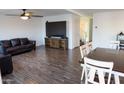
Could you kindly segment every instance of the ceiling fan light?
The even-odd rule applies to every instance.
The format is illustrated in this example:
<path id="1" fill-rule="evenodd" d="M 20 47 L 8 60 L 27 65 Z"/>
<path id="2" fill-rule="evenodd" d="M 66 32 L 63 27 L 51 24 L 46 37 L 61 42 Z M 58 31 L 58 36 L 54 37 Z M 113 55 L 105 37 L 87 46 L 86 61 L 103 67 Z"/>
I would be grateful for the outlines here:
<path id="1" fill-rule="evenodd" d="M 19 17 L 23 20 L 28 20 L 30 18 L 27 16 L 21 16 Z"/>
<path id="2" fill-rule="evenodd" d="M 29 12 L 25 13 L 25 16 L 31 16 L 31 14 L 32 13 Z"/>

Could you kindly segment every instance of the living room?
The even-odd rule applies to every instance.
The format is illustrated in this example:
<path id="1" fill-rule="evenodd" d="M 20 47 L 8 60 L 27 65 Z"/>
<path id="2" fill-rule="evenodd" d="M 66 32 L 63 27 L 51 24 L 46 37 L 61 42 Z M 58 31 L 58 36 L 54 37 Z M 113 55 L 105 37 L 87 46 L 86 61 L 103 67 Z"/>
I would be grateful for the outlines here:
<path id="1" fill-rule="evenodd" d="M 0 40 L 1 40 L 1 45 L 5 46 L 7 49 L 4 51 L 4 49 L 1 48 L 2 51 L 1 52 L 3 54 L 7 56 L 4 56 L 5 57 L 5 60 L 2 61 L 5 61 L 4 64 L 1 65 L 5 65 L 8 66 L 7 71 L 6 71 L 6 68 L 2 67 L 1 71 L 2 71 L 2 75 L 3 75 L 3 83 L 10 83 L 11 85 L 12 83 L 39 83 L 42 84 L 43 83 L 49 84 L 49 83 L 67 83 L 67 79 L 71 77 L 67 77 L 66 75 L 65 77 L 60 77 L 66 80 L 60 81 L 52 81 L 52 82 L 49 82 L 50 80 L 48 81 L 47 80 L 42 82 L 42 79 L 41 80 L 37 81 L 37 78 L 39 78 L 40 76 L 37 77 L 34 77 L 32 76 L 34 74 L 29 72 L 30 75 L 27 75 L 25 76 L 26 73 L 24 73 L 24 71 L 26 72 L 27 71 L 30 69 L 32 70 L 34 68 L 34 71 L 33 72 L 37 71 L 35 69 L 39 69 L 39 68 L 37 68 L 38 65 L 36 65 L 36 68 L 34 67 L 31 69 L 30 66 L 33 67 L 30 65 L 30 62 L 28 62 L 29 64 L 26 63 L 26 64 L 24 63 L 30 60 L 31 62 L 34 64 L 35 61 L 39 62 L 39 61 L 43 61 L 44 63 L 45 61 L 52 61 L 52 59 L 51 58 L 54 57 L 55 58 L 55 56 L 57 57 L 55 61 L 58 61 L 61 56 L 65 56 L 65 58 L 63 58 L 63 60 L 68 60 L 66 57 L 69 52 L 71 56 L 71 52 L 73 48 L 78 47 L 80 44 L 80 17 L 78 15 L 76 15 L 71 12 L 63 9 L 57 10 L 57 9 L 27 9 L 27 10 L 23 10 L 23 9 L 1 9 L 0 21 L 1 20 L 1 32 L 0 35 L 1 35 Z M 66 36 L 64 36 L 68 38 L 68 44 L 66 51 L 62 49 L 55 49 L 55 48 L 45 48 L 45 38 L 46 38 L 46 24 L 48 22 L 62 22 L 65 21 L 65 34 Z M 34 17 L 33 16 L 31 18 L 27 20 L 22 20 L 20 17 L 21 17 L 20 15 L 23 14 L 23 12 L 32 12 L 32 14 L 36 16 L 36 15 L 40 15 L 38 17 Z M 55 54 L 54 56 L 50 56 L 50 58 L 49 58 L 49 55 L 48 54 L 44 54 L 48 52 L 48 53 L 52 55 L 56 51 L 57 54 L 59 53 L 62 53 L 63 55 L 59 56 Z M 75 81 L 75 83 L 80 81 L 75 80 L 71 82 L 70 80 L 70 83 L 74 83 L 74 81 Z M 28 66 L 26 68 L 22 66 L 25 64 L 26 67 L 26 64 L 29 65 L 29 67 Z M 51 74 L 48 75 L 48 76 L 54 73 L 55 71 L 51 71 Z M 42 55 L 44 58 L 40 59 L 40 55 Z M 6 60 L 10 60 L 10 63 L 7 62 L 6 64 Z M 46 62 L 46 65 L 49 66 L 49 64 Z M 28 78 L 31 75 L 33 78 Z M 49 53 L 49 51 L 55 51 L 50 53 Z M 21 67 L 21 69 L 20 72 L 18 72 Z M 53 66 L 56 65 L 54 62 Z M 56 77 L 51 77 L 53 78 L 56 79 Z M 18 61 L 23 61 L 23 62 L 18 62 Z M 28 41 L 30 44 L 27 44 Z M 3 55 L 0 57 L 3 58 Z M 62 63 L 62 66 L 65 65 Z M 31 52 L 27 52 L 27 51 L 31 51 Z M 57 64 L 61 66 L 61 64 Z M 47 69 L 45 68 L 42 70 Z M 23 53 L 23 52 L 26 52 L 26 53 Z M 69 57 L 72 58 L 72 56 Z M 72 59 L 69 59 L 71 61 Z M 23 64 L 20 64 L 20 63 L 23 63 Z M 80 70 L 80 67 L 79 67 L 79 70 Z M 56 72 L 56 73 L 59 73 L 59 72 Z M 56 68 L 57 69 L 57 68 L 60 68 L 58 67 Z M 40 73 L 41 74 L 39 71 L 38 73 Z M 59 76 L 58 79 L 60 78 Z M 33 59 L 31 57 L 33 57 Z M 20 60 L 18 60 L 19 58 Z M 34 61 L 33 59 L 35 59 Z M 78 60 L 77 58 L 76 60 Z M 79 63 L 77 63 L 79 65 Z M 9 64 L 9 66 L 7 64 Z M 63 70 L 65 69 L 63 68 Z M 24 69 L 26 69 L 25 71 Z M 71 73 L 73 73 L 72 71 Z M 23 74 L 21 74 L 21 73 L 23 73 Z M 20 75 L 22 75 L 21 77 Z M 26 80 L 25 78 L 27 78 Z M 23 60 L 26 59 L 26 60 Z M 50 60 L 47 60 L 50 59 Z M 36 63 L 39 64 L 39 63 Z M 53 69 L 54 70 L 55 68 Z M 50 79 L 50 78 L 47 78 Z M 40 52 L 41 51 L 41 53 Z M 18 79 L 17 78 L 18 77 Z"/>
<path id="2" fill-rule="evenodd" d="M 112 83 L 123 84 L 123 67 L 124 69 L 123 60 L 124 60 L 123 56 L 124 54 L 120 47 L 122 43 L 115 37 L 123 36 L 123 3 L 118 0 L 111 1 L 105 0 L 104 1 L 98 0 L 93 1 L 89 0 L 84 1 L 80 0 L 71 2 L 66 0 L 59 1 L 57 0 L 34 0 L 29 1 L 23 0 L 19 1 L 15 0 L 11 1 L 5 0 L 1 1 L 0 18 L 0 40 L 9 40 L 12 47 L 15 51 L 16 49 L 13 44 L 16 40 L 19 41 L 19 46 L 18 52 L 22 52 L 14 55 L 8 54 L 3 57 L 0 62 L 2 62 L 1 70 L 2 74 L 5 70 L 5 72 L 10 71 L 5 75 L 1 75 L 2 82 L 0 81 L 1 88 L 1 92 L 15 92 L 19 91 L 23 93 L 28 92 L 34 93 L 35 92 L 39 93 L 42 92 L 48 93 L 55 92 L 53 93 L 64 92 L 73 92 L 71 93 L 79 92 L 77 93 L 87 92 L 91 93 L 92 92 L 98 93 L 102 91 L 103 92 L 114 92 L 123 91 L 123 86 L 117 85 L 113 86 Z M 79 45 L 85 45 L 92 44 L 91 50 L 87 57 L 98 60 L 97 64 L 99 60 L 108 61 L 112 61 L 114 64 L 112 71 L 117 80 L 110 82 L 111 84 L 107 86 L 103 84 L 98 85 L 96 84 L 84 85 L 83 79 L 86 81 L 87 77 L 83 78 L 83 71 L 85 68 L 82 62 L 82 58 L 80 49 Z M 63 38 L 68 40 L 68 46 L 66 50 L 62 45 L 62 49 L 57 48 L 51 48 L 52 44 L 50 42 L 50 47 L 46 47 L 45 44 L 46 44 L 45 39 L 47 35 L 46 32 L 46 22 L 50 23 L 57 22 L 66 22 L 66 38 Z M 26 9 L 26 12 L 30 12 L 33 14 L 29 16 L 30 13 L 26 14 L 26 18 L 29 20 L 21 20 L 21 15 L 25 14 L 22 9 Z M 63 39 L 55 35 L 54 39 Z M 122 81 L 119 82 L 118 77 L 122 76 Z M 41 11 L 46 11 L 48 9 L 47 13 Z M 40 17 L 32 17 L 36 15 Z M 109 46 L 112 44 L 114 48 Z M 122 72 L 121 74 L 115 71 Z M 86 55 L 84 59 L 86 61 Z M 99 72 L 95 74 L 99 75 Z M 30 48 L 30 50 L 26 50 Z M 30 7 L 28 6 L 33 5 Z"/>
<path id="3" fill-rule="evenodd" d="M 123 10 L 113 10 L 111 9 L 107 10 L 103 9 L 99 10 L 95 9 L 94 10 L 90 9 L 89 10 L 81 9 L 76 10 L 74 9 L 58 9 L 60 10 L 54 9 L 1 9 L 0 21 L 1 29 L 0 35 L 1 35 L 0 39 L 1 45 L 3 44 L 7 48 L 6 50 L 1 48 L 1 54 L 3 54 L 1 57 L 3 62 L 1 68 L 3 83 L 16 84 L 28 84 L 33 83 L 44 84 L 80 84 L 80 80 L 81 76 L 82 68 L 79 61 L 81 57 L 80 50 L 79 52 L 79 47 L 81 43 L 85 44 L 92 41 L 92 46 L 94 50 L 98 47 L 103 48 L 110 48 L 110 41 L 115 41 L 118 34 L 123 31 L 123 26 L 119 23 L 123 24 Z M 66 48 L 61 45 L 56 46 L 56 42 L 50 43 L 49 47 L 46 46 L 45 38 L 50 38 L 50 40 L 65 40 L 68 42 L 65 44 Z M 25 13 L 32 13 L 28 20 L 21 19 L 21 15 Z M 63 29 L 62 33 L 54 31 L 58 29 Z M 120 21 L 114 23 L 115 19 Z M 63 25 L 57 25 L 59 24 L 65 24 Z M 116 24 L 117 27 L 115 27 L 115 23 Z M 52 28 L 48 28 L 52 26 Z M 60 48 L 57 46 L 61 46 Z M 64 35 L 63 33 L 64 30 Z"/>

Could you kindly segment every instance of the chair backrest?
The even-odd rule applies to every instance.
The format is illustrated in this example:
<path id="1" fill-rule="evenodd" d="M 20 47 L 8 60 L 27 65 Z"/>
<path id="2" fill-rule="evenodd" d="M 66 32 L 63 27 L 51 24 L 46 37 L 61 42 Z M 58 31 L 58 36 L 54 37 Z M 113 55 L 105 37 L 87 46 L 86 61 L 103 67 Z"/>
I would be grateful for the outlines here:
<path id="1" fill-rule="evenodd" d="M 118 49 L 116 48 L 120 49 L 119 48 L 120 41 L 110 41 L 110 48 L 114 49 Z"/>
<path id="2" fill-rule="evenodd" d="M 86 45 L 81 45 L 80 47 L 81 59 L 85 58 L 83 57 L 86 56 Z"/>
<path id="3" fill-rule="evenodd" d="M 89 54 L 92 50 L 92 42 L 88 42 L 87 44 L 86 42 L 86 53 Z"/>
<path id="4" fill-rule="evenodd" d="M 88 43 L 90 50 L 91 52 L 92 50 L 92 42 L 90 42 Z"/>
<path id="5" fill-rule="evenodd" d="M 96 60 L 85 57 L 84 58 L 84 65 L 85 79 L 85 83 L 88 84 L 88 83 L 95 84 L 109 84 L 110 82 L 112 69 L 113 67 L 113 62 L 109 62 L 101 61 Z M 107 82 L 106 80 L 107 78 Z"/>
<path id="6" fill-rule="evenodd" d="M 124 78 L 124 73 L 115 71 L 112 71 L 112 75 L 114 76 L 114 83 L 112 84 L 120 84 L 121 82 L 120 78 Z"/>

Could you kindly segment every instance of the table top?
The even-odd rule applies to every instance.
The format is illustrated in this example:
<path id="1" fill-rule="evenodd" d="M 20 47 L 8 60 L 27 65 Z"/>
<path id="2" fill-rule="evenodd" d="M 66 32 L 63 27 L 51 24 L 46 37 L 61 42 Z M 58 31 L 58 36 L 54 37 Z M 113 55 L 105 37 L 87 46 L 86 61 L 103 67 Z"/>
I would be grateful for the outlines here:
<path id="1" fill-rule="evenodd" d="M 114 62 L 114 66 L 113 69 L 114 71 L 123 72 L 124 74 L 124 50 L 118 50 L 103 48 L 97 48 L 91 52 L 87 55 L 87 57 L 97 60 L 105 61 L 109 61 L 110 63 L 110 61 Z"/>

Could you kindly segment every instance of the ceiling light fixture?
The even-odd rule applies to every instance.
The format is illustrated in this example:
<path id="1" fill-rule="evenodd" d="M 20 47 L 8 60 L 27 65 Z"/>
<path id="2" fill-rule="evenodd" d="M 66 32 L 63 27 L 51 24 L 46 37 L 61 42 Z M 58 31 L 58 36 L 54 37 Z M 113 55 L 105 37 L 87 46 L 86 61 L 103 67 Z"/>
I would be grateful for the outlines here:
<path id="1" fill-rule="evenodd" d="M 25 9 L 23 9 L 23 14 L 19 17 L 23 20 L 28 20 L 30 17 L 29 13 L 24 12 L 27 10 Z"/>
<path id="2" fill-rule="evenodd" d="M 27 16 L 21 16 L 19 17 L 23 20 L 28 20 L 30 18 Z"/>

